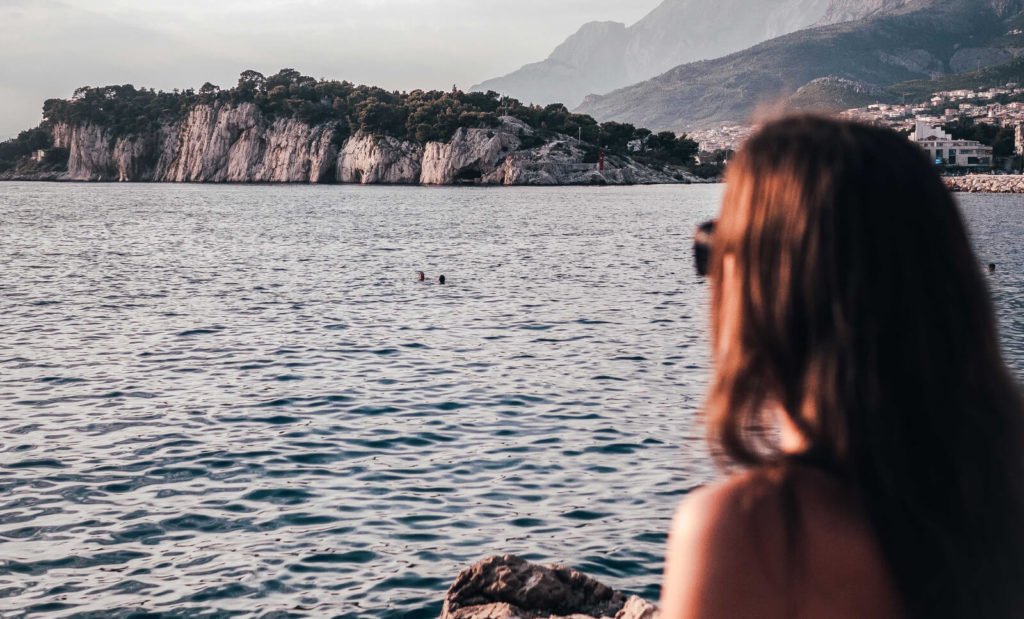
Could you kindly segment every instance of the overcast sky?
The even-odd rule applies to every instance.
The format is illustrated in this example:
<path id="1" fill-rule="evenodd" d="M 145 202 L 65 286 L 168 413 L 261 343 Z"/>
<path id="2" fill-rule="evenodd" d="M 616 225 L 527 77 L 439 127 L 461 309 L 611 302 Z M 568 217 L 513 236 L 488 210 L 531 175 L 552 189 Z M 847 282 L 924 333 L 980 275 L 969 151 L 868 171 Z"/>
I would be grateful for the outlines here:
<path id="1" fill-rule="evenodd" d="M 46 98 L 69 97 L 76 87 L 126 83 L 166 90 L 201 86 L 207 80 L 223 87 L 233 86 L 242 70 L 252 68 L 269 75 L 286 66 L 313 76 L 377 85 L 391 89 L 467 87 L 546 57 L 555 46 L 589 20 L 613 20 L 632 24 L 657 5 L 659 0 L 0 0 L 0 140 L 39 123 L 42 103 Z"/>

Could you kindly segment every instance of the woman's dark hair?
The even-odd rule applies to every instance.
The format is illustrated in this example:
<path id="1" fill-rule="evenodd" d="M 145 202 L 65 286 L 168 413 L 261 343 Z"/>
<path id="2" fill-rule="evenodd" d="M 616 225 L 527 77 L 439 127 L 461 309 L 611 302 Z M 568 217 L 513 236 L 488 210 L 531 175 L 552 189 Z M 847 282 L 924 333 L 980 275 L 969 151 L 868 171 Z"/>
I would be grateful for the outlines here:
<path id="1" fill-rule="evenodd" d="M 716 226 L 711 268 L 715 372 L 706 408 L 710 439 L 731 463 L 746 467 L 784 466 L 791 462 L 812 463 L 840 478 L 862 503 L 910 617 L 1024 617 L 1024 406 L 1019 388 L 1003 363 L 988 293 L 956 204 L 923 151 L 893 131 L 834 120 L 803 116 L 775 121 L 762 129 L 730 164 L 722 214 Z M 795 456 L 782 452 L 769 429 L 781 412 L 805 437 L 805 451 Z"/>

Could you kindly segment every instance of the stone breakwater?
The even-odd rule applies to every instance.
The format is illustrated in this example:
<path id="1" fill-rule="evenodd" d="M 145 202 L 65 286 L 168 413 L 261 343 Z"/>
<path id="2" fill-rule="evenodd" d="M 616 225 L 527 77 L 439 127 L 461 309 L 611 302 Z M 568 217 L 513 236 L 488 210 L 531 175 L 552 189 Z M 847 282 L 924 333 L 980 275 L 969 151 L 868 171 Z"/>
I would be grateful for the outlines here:
<path id="1" fill-rule="evenodd" d="M 1024 175 L 978 175 L 943 177 L 946 184 L 953 192 L 976 193 L 1012 193 L 1019 194 L 1024 193 Z"/>
<path id="2" fill-rule="evenodd" d="M 546 567 L 533 564 L 512 555 L 489 557 L 462 572 L 447 593 L 442 610 L 441 619 L 658 619 L 657 607 L 641 598 L 617 591 L 573 569 L 555 565 Z"/>
<path id="3" fill-rule="evenodd" d="M 253 104 L 196 105 L 181 121 L 163 124 L 143 134 L 119 136 L 100 125 L 57 123 L 52 129 L 54 146 L 69 150 L 67 170 L 55 171 L 26 166 L 0 176 L 9 180 L 118 181 L 181 182 L 418 184 L 559 185 L 691 183 L 703 181 L 678 168 L 654 169 L 626 157 L 608 156 L 604 170 L 583 162 L 586 152 L 576 140 L 560 135 L 540 141 L 532 128 L 514 117 L 504 116 L 494 128 L 460 128 L 448 142 L 417 143 L 359 132 L 343 139 L 333 124 L 311 126 L 296 119 L 269 119 Z"/>

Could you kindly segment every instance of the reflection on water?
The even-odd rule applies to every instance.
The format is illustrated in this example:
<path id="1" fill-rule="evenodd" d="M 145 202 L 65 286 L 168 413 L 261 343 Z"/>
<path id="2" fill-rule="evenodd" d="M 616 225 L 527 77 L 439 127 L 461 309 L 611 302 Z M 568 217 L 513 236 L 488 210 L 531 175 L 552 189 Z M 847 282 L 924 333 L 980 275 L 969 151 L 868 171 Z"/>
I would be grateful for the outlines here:
<path id="1" fill-rule="evenodd" d="M 533 560 L 566 562 L 625 590 L 656 598 L 667 522 L 682 493 L 714 476 L 694 418 L 708 374 L 706 287 L 695 278 L 689 248 L 693 227 L 716 212 L 719 187 L 495 189 L 4 184 L 0 191 L 0 614 L 23 610 L 66 616 L 147 612 L 434 617 L 446 589 L 460 568 L 488 554 L 514 552 Z M 1024 366 L 1021 279 L 1023 218 L 1012 199 L 972 196 L 964 201 L 982 260 L 1001 265 L 993 279 L 1009 357 L 1017 371 Z M 444 272 L 448 286 L 431 283 Z"/>

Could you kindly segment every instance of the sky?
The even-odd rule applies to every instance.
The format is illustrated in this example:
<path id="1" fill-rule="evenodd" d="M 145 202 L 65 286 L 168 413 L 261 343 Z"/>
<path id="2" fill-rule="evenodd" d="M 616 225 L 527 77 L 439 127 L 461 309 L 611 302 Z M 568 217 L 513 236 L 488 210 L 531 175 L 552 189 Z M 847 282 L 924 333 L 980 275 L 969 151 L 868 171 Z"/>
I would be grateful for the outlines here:
<path id="1" fill-rule="evenodd" d="M 661 0 L 60 0 L 0 0 L 0 140 L 40 123 L 42 102 L 49 98 L 68 98 L 77 87 L 128 83 L 160 89 L 197 88 L 207 81 L 223 87 L 234 86 L 241 71 L 251 68 L 268 75 L 288 66 L 308 75 L 403 90 L 470 86 L 542 59 L 585 22 L 605 19 L 634 24 Z"/>

